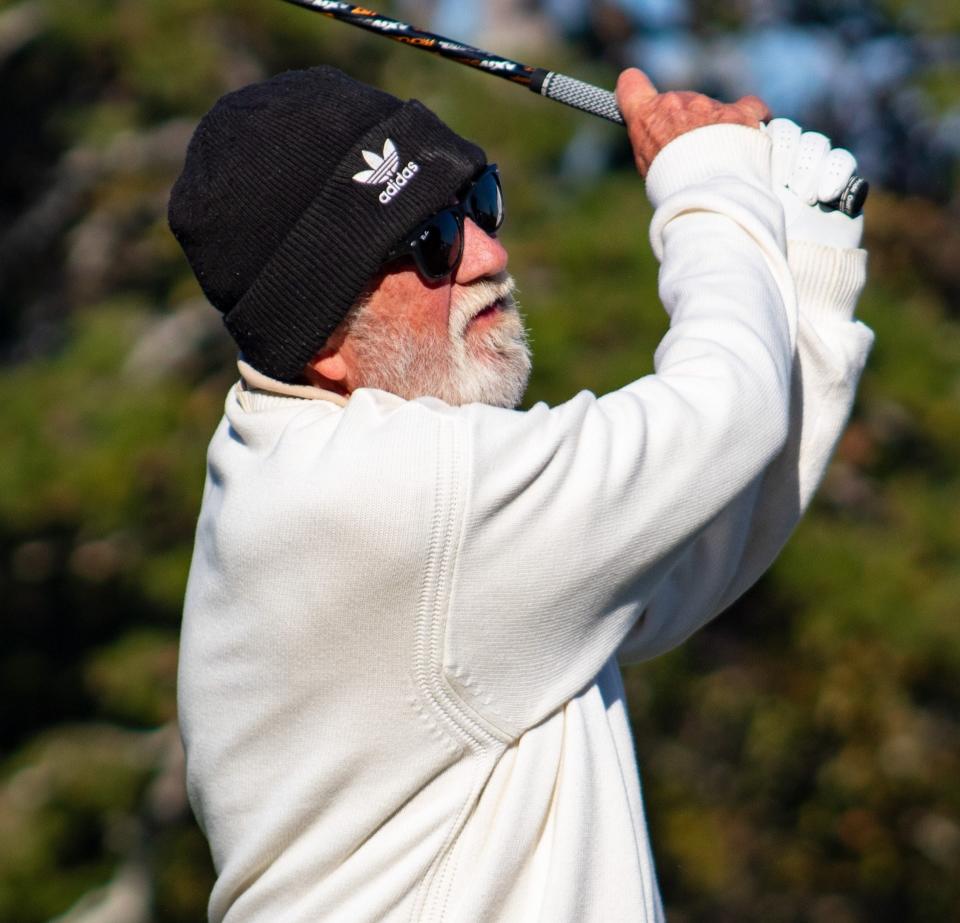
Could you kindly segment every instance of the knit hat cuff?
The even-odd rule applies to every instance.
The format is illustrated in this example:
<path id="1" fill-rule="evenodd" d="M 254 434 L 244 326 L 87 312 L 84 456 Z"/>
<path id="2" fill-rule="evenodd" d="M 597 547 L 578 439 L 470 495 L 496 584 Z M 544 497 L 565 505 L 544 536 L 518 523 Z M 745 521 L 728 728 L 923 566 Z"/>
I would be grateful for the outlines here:
<path id="1" fill-rule="evenodd" d="M 346 154 L 241 299 L 223 320 L 248 362 L 263 373 L 282 381 L 295 381 L 381 267 L 388 251 L 418 224 L 448 203 L 486 163 L 482 149 L 459 137 L 418 101 L 409 101 L 364 134 Z M 323 246 L 323 275 L 317 273 L 317 248 Z M 330 215 L 343 216 L 330 227 Z M 395 168 L 391 150 L 396 150 Z"/>

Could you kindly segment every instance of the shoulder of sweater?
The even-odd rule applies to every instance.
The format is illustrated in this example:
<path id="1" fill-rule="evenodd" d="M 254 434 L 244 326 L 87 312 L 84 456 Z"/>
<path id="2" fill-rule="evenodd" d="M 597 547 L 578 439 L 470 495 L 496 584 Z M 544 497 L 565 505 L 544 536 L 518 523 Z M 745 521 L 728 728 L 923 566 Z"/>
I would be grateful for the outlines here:
<path id="1" fill-rule="evenodd" d="M 236 385 L 227 398 L 226 417 L 243 442 L 276 446 L 278 437 L 290 446 L 295 443 L 312 452 L 333 438 L 342 449 L 352 444 L 355 450 L 371 451 L 376 444 L 384 451 L 399 451 L 405 445 L 411 448 L 446 431 L 463 452 L 480 456 L 494 465 L 506 455 L 549 453 L 577 433 L 591 407 L 597 403 L 596 395 L 584 390 L 555 408 L 540 402 L 527 409 L 509 409 L 478 403 L 453 406 L 431 396 L 408 400 L 379 389 L 360 388 L 343 405 Z"/>

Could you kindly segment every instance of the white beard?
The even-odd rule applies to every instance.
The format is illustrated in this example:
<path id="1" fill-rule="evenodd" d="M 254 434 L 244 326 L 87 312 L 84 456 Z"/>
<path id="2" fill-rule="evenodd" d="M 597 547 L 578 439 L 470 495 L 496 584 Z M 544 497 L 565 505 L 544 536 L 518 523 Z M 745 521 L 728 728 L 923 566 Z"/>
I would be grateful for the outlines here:
<path id="1" fill-rule="evenodd" d="M 415 333 L 405 324 L 369 318 L 361 302 L 351 322 L 349 331 L 357 362 L 357 386 L 382 389 L 409 400 L 425 396 L 436 397 L 454 406 L 477 402 L 508 408 L 517 407 L 525 392 L 531 369 L 531 359 L 526 332 L 514 298 L 515 282 L 506 272 L 496 276 L 459 288 L 452 302 L 447 337 L 430 337 Z M 498 301 L 496 324 L 469 342 L 466 335 L 469 322 L 477 313 Z"/>

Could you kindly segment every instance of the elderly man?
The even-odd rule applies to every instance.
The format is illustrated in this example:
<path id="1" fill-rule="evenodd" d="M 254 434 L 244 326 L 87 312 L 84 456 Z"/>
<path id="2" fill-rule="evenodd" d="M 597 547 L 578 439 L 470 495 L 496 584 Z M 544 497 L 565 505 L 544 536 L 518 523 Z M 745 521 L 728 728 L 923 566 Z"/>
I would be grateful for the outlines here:
<path id="1" fill-rule="evenodd" d="M 741 595 L 772 562 L 810 498 L 846 419 L 872 336 L 852 315 L 865 276 L 860 222 L 817 205 L 839 192 L 856 165 L 849 154 L 781 119 L 762 126 L 769 113 L 755 97 L 728 106 L 694 93 L 659 94 L 638 70 L 620 76 L 618 98 L 655 213 L 650 230 L 670 329 L 655 353 L 656 372 L 602 397 L 583 392 L 560 406 L 517 411 L 530 363 L 501 241 L 502 197 L 496 167 L 417 102 L 405 103 L 326 67 L 290 73 L 225 96 L 200 123 L 171 200 L 170 222 L 209 298 L 241 348 L 240 375 L 213 440 L 184 614 L 179 695 L 191 803 L 209 839 L 218 876 L 209 907 L 211 920 L 234 923 L 419 921 L 584 923 L 663 920 L 617 658 L 648 659 L 678 644 Z"/>

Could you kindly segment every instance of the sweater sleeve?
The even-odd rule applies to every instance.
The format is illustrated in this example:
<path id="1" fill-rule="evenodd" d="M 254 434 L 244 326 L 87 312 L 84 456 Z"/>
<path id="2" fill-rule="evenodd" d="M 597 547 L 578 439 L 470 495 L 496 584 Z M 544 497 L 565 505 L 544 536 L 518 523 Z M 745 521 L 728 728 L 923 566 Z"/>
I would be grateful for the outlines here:
<path id="1" fill-rule="evenodd" d="M 735 126 L 715 126 L 687 134 L 666 148 L 647 181 L 656 209 L 651 229 L 654 250 L 661 259 L 660 293 L 671 327 L 655 353 L 655 373 L 598 399 L 586 392 L 553 410 L 541 405 L 521 414 L 472 404 L 459 417 L 465 426 L 466 496 L 446 611 L 443 664 L 446 681 L 460 699 L 507 735 L 515 735 L 537 723 L 588 684 L 654 600 L 661 585 L 719 517 L 735 519 L 745 531 L 750 523 L 762 472 L 782 452 L 787 435 L 796 310 L 793 278 L 786 260 L 780 207 L 769 188 L 767 139 L 760 132 Z"/>
<path id="2" fill-rule="evenodd" d="M 661 584 L 620 650 L 621 660 L 646 660 L 675 646 L 730 605 L 762 575 L 778 555 L 812 498 L 849 416 L 858 382 L 874 338 L 871 330 L 853 318 L 854 307 L 865 282 L 867 254 L 862 250 L 840 250 L 805 242 L 789 242 L 789 262 L 796 281 L 799 311 L 799 332 L 791 388 L 790 430 L 784 448 L 754 484 L 692 543 Z"/>

